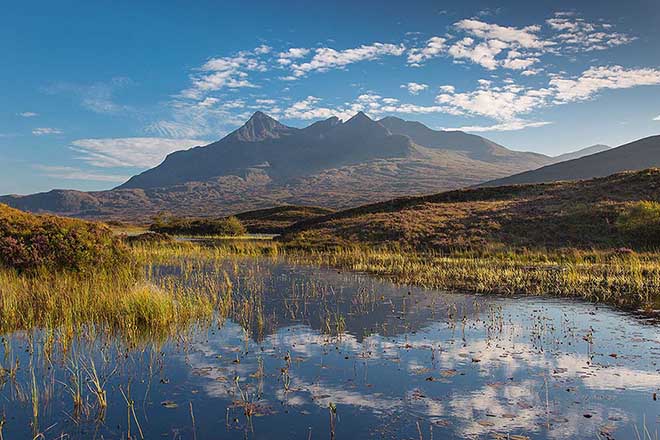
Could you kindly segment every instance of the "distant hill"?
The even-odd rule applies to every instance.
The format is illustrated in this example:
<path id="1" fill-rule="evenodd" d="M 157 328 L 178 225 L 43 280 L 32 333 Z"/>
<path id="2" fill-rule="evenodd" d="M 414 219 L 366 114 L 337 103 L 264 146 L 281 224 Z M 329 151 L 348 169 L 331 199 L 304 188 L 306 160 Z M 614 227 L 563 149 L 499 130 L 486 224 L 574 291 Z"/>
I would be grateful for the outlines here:
<path id="1" fill-rule="evenodd" d="M 514 152 L 485 138 L 456 131 L 434 131 L 420 123 L 390 117 L 376 122 L 361 112 L 344 122 L 334 116 L 301 129 L 289 127 L 261 112 L 256 112 L 243 126 L 213 144 L 171 153 L 161 164 L 134 177 L 113 190 L 90 192 L 59 190 L 25 196 L 12 195 L 0 197 L 0 201 L 21 209 L 80 217 L 140 221 L 162 212 L 189 217 L 218 217 L 238 212 L 289 204 L 343 208 L 404 195 L 421 194 L 473 185 L 551 163 L 552 158 L 534 153 Z"/>
<path id="2" fill-rule="evenodd" d="M 552 157 L 552 162 L 557 163 L 575 159 L 594 154 L 611 149 L 611 147 L 606 145 L 601 144 L 597 144 L 592 146 L 584 148 L 571 152 Z"/>
<path id="3" fill-rule="evenodd" d="M 628 170 L 639 170 L 660 166 L 660 136 L 651 136 L 614 148 L 594 154 L 550 165 L 534 170 L 487 182 L 485 185 L 491 186 L 532 183 L 551 182 L 565 180 L 572 180 L 589 179 L 595 177 L 601 177 Z"/>
<path id="4" fill-rule="evenodd" d="M 317 218 L 334 213 L 334 211 L 326 208 L 288 205 L 245 212 L 237 214 L 236 216 L 250 233 L 279 234 L 289 227 L 296 223 Z"/>
<path id="5" fill-rule="evenodd" d="M 642 171 L 620 173 L 611 176 L 581 181 L 478 188 L 452 191 L 427 196 L 400 198 L 341 211 L 326 216 L 297 223 L 286 230 L 282 240 L 292 246 L 351 246 L 359 243 L 373 245 L 396 245 L 406 248 L 442 250 L 470 249 L 485 250 L 513 246 L 536 248 L 582 247 L 588 249 L 602 247 L 607 248 L 632 245 L 629 237 L 616 226 L 620 215 L 636 202 L 648 201 L 660 202 L 660 169 L 650 169 Z"/>

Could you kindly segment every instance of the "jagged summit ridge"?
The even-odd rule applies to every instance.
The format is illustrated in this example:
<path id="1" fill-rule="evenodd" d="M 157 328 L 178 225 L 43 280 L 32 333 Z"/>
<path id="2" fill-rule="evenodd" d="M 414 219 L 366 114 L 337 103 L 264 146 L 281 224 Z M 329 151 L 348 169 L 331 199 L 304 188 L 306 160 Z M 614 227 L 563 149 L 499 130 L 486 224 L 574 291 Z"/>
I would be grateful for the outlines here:
<path id="1" fill-rule="evenodd" d="M 269 139 L 275 139 L 291 133 L 294 129 L 284 125 L 261 111 L 256 111 L 246 123 L 230 135 L 234 139 L 244 142 L 257 142 Z"/>

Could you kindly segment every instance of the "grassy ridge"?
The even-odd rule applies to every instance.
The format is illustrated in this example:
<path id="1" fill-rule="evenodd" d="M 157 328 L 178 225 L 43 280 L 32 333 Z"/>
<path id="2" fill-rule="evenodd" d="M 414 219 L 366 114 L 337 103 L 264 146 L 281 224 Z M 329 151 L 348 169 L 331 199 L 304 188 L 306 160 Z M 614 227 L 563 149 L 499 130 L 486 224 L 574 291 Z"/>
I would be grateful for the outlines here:
<path id="1" fill-rule="evenodd" d="M 544 249 L 578 248 L 583 249 L 610 249 L 624 246 L 642 249 L 660 245 L 657 232 L 660 207 L 660 169 L 650 169 L 644 171 L 623 173 L 587 181 L 471 189 L 447 192 L 429 196 L 403 198 L 356 208 L 295 224 L 286 231 L 282 239 L 288 246 L 311 247 L 344 247 L 356 243 L 377 246 L 394 244 L 406 249 L 440 251 L 519 248 Z"/>
<path id="2" fill-rule="evenodd" d="M 250 233 L 279 234 L 292 225 L 299 222 L 317 218 L 331 214 L 335 211 L 329 209 L 309 206 L 297 206 L 291 205 L 244 212 L 236 215 L 236 216 L 245 226 Z"/>

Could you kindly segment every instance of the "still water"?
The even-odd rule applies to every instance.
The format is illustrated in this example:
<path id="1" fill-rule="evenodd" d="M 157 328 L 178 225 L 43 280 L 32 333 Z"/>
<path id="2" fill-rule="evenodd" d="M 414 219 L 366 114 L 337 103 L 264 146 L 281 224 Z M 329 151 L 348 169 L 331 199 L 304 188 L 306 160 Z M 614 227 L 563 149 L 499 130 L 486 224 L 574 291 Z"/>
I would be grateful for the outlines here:
<path id="1" fill-rule="evenodd" d="M 0 362 L 6 373 L 0 377 L 0 438 L 135 439 L 330 439 L 658 439 L 660 418 L 660 329 L 659 324 L 606 307 L 571 300 L 473 295 L 412 288 L 358 274 L 288 263 L 280 260 L 242 259 L 223 263 L 233 282 L 236 309 L 258 296 L 260 319 L 236 318 L 194 327 L 164 341 L 145 341 L 129 346 L 111 337 L 83 338 L 65 348 L 51 341 L 58 336 L 40 331 L 4 335 Z M 107 395 L 108 408 L 100 411 L 94 392 L 93 369 Z M 178 267 L 160 267 L 156 276 L 178 277 Z M 76 388 L 84 401 L 80 406 L 73 403 Z"/>

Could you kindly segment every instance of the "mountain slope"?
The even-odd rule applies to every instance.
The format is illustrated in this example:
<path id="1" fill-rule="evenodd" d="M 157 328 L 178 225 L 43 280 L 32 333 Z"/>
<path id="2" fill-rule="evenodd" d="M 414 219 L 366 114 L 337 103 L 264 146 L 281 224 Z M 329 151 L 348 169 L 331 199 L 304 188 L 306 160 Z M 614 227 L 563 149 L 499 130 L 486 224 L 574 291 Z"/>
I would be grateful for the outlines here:
<path id="1" fill-rule="evenodd" d="M 540 166 L 551 161 L 548 157 L 531 153 L 513 152 L 484 138 L 459 132 L 440 132 L 429 129 L 420 124 L 390 118 L 378 123 L 361 112 L 344 123 L 335 117 L 314 123 L 306 128 L 288 127 L 258 111 L 241 127 L 220 140 L 208 145 L 170 154 L 161 164 L 134 177 L 113 190 L 84 193 L 75 191 L 57 191 L 26 196 L 3 196 L 0 201 L 22 209 L 91 218 L 145 220 L 162 211 L 188 216 L 217 216 L 286 204 L 320 206 L 337 209 L 405 195 L 429 193 L 472 185 Z M 414 126 L 425 137 L 414 131 L 398 129 L 394 123 Z"/>
<path id="2" fill-rule="evenodd" d="M 526 167 L 542 166 L 551 162 L 551 158 L 537 153 L 512 151 L 483 137 L 458 131 L 442 131 L 434 130 L 416 121 L 407 121 L 394 117 L 386 117 L 377 121 L 393 133 L 407 136 L 416 144 L 435 149 L 449 150 L 462 152 L 472 159 L 494 163 L 506 163 L 511 164 L 516 163 Z"/>
<path id="3" fill-rule="evenodd" d="M 543 167 L 538 169 L 517 174 L 512 176 L 491 181 L 484 184 L 490 186 L 561 181 L 562 180 L 575 180 L 601 177 L 628 170 L 638 170 L 660 166 L 660 135 L 645 138 L 614 148 L 598 153 Z"/>
<path id="4" fill-rule="evenodd" d="M 428 196 L 400 198 L 350 209 L 295 224 L 286 230 L 282 240 L 292 245 L 311 246 L 350 246 L 360 243 L 372 245 L 394 244 L 406 248 L 445 250 L 468 249 L 486 250 L 512 246 L 561 248 L 567 246 L 590 248 L 595 247 L 632 246 L 631 238 L 616 225 L 620 215 L 636 202 L 647 201 L 660 202 L 660 169 L 649 169 L 643 171 L 619 173 L 611 176 L 583 181 L 491 187 L 451 191 Z"/>
<path id="5" fill-rule="evenodd" d="M 552 163 L 557 163 L 575 159 L 609 150 L 612 147 L 602 144 L 597 144 L 591 146 L 574 151 L 555 156 L 551 158 Z"/>

